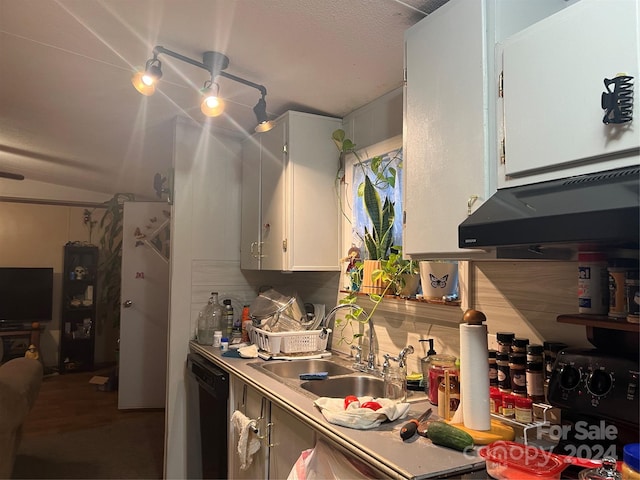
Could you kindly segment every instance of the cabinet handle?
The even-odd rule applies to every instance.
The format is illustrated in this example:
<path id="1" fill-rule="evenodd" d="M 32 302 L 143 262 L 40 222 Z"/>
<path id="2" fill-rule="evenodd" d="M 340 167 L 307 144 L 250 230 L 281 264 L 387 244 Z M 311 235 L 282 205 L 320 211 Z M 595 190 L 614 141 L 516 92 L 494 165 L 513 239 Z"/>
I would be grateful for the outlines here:
<path id="1" fill-rule="evenodd" d="M 478 200 L 479 196 L 477 195 L 471 195 L 468 200 L 467 205 L 467 214 L 469 217 L 472 213 L 471 209 L 472 209 L 473 204 Z"/>
<path id="2" fill-rule="evenodd" d="M 126 301 L 122 302 L 122 306 L 125 308 L 130 308 L 133 304 L 134 303 L 130 300 L 124 300 Z"/>

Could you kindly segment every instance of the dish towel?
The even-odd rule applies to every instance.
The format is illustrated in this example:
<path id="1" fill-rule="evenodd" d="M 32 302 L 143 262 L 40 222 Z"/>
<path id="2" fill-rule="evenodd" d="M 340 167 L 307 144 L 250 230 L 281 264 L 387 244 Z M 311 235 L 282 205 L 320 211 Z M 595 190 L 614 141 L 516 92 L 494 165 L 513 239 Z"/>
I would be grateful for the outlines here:
<path id="1" fill-rule="evenodd" d="M 349 405 L 347 409 L 344 408 L 344 398 L 321 397 L 315 400 L 314 405 L 320 409 L 325 419 L 331 423 L 355 429 L 370 429 L 375 428 L 386 421 L 393 421 L 407 415 L 410 407 L 410 403 L 401 403 L 385 398 L 375 398 L 368 396 L 363 396 L 358 398 L 359 402 L 355 402 Z M 381 404 L 381 408 L 376 411 L 366 408 L 360 408 L 359 405 L 374 400 Z"/>
<path id="2" fill-rule="evenodd" d="M 260 440 L 257 436 L 256 429 L 256 422 L 245 416 L 242 412 L 235 410 L 231 418 L 231 422 L 237 435 L 239 436 L 237 447 L 237 451 L 240 461 L 240 470 L 246 470 L 252 464 L 253 456 L 260 448 Z"/>

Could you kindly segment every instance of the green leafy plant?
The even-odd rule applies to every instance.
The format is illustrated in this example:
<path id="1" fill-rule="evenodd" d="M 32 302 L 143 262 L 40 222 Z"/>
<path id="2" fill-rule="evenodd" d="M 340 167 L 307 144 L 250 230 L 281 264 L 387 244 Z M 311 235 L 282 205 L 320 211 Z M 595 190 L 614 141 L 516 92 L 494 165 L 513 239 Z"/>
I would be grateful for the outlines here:
<path id="1" fill-rule="evenodd" d="M 111 320 L 114 327 L 119 328 L 120 324 L 121 280 L 121 274 L 123 230 L 123 202 L 136 200 L 134 194 L 128 193 L 117 193 L 105 203 L 106 208 L 99 224 L 102 234 L 100 241 L 100 260 L 98 269 L 100 277 L 99 302 L 101 315 L 104 319 Z"/>
<path id="2" fill-rule="evenodd" d="M 365 209 L 371 222 L 371 231 L 365 225 L 364 230 L 364 241 L 368 254 L 369 260 L 382 260 L 388 258 L 393 239 L 393 227 L 395 216 L 394 203 L 386 197 L 383 204 L 377 190 L 368 176 L 365 176 L 364 185 L 364 201 Z"/>
<path id="3" fill-rule="evenodd" d="M 342 320 L 338 319 L 335 324 L 336 328 L 341 334 L 340 342 L 352 343 L 354 339 L 363 336 L 360 333 L 352 333 L 352 339 L 348 341 L 344 334 L 346 328 L 351 327 L 353 332 L 353 327 L 350 322 L 355 322 L 366 325 L 375 313 L 378 307 L 385 297 L 390 294 L 395 295 L 399 285 L 403 285 L 403 275 L 416 272 L 418 261 L 408 260 L 402 259 L 402 246 L 391 246 L 388 258 L 380 260 L 380 269 L 373 270 L 372 277 L 372 281 L 381 280 L 385 286 L 380 294 L 369 294 L 369 298 L 373 305 L 366 313 L 363 307 L 357 305 L 359 296 L 357 291 L 352 291 L 345 297 L 338 302 L 341 304 L 350 304 L 358 307 L 349 311 Z M 361 273 L 362 265 L 362 261 L 356 262 L 356 267 Z"/>

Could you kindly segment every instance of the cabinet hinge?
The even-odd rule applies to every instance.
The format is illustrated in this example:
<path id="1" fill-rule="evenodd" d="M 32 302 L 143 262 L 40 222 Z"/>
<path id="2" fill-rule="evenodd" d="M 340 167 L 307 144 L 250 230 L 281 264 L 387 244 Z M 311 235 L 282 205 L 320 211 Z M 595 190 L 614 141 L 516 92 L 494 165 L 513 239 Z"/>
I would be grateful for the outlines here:
<path id="1" fill-rule="evenodd" d="M 506 161 L 506 154 L 505 139 L 506 138 L 502 137 L 500 143 L 500 150 L 499 154 L 500 158 L 500 163 L 501 165 L 505 165 Z"/>
<path id="2" fill-rule="evenodd" d="M 283 146 L 283 153 L 286 154 L 288 153 L 288 144 L 285 143 Z"/>
<path id="3" fill-rule="evenodd" d="M 287 239 L 283 240 L 282 245 L 283 251 L 286 252 L 287 250 L 287 240 L 285 240 Z"/>
<path id="4" fill-rule="evenodd" d="M 403 68 L 403 82 L 405 86 L 407 83 L 407 69 L 405 68 Z"/>
<path id="5" fill-rule="evenodd" d="M 498 96 L 499 98 L 503 98 L 503 78 L 504 74 L 503 71 L 501 71 L 499 76 L 498 85 Z"/>

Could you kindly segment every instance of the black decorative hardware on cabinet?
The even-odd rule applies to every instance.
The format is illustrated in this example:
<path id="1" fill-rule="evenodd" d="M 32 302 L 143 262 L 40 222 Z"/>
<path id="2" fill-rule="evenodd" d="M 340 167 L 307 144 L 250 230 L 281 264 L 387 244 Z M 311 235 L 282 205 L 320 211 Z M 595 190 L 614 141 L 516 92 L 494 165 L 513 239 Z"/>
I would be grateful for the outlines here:
<path id="1" fill-rule="evenodd" d="M 602 92 L 601 102 L 602 108 L 606 110 L 603 119 L 603 123 L 608 124 L 613 123 L 618 124 L 630 122 L 632 120 L 633 98 L 633 83 L 632 81 L 634 77 L 626 75 L 619 75 L 612 79 L 605 78 L 604 82 L 607 92 Z"/>

